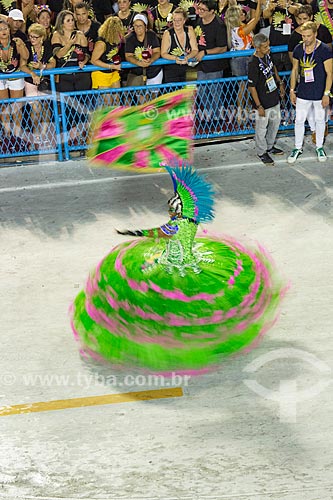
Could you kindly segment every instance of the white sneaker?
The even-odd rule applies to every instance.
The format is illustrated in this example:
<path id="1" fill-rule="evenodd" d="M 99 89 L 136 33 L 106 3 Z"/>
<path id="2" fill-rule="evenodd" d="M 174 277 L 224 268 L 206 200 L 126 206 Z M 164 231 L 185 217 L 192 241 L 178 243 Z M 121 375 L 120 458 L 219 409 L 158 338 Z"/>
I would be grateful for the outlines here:
<path id="1" fill-rule="evenodd" d="M 302 151 L 304 150 L 295 148 L 296 149 L 293 149 L 287 160 L 288 163 L 291 164 L 295 163 L 298 157 L 299 156 L 304 152 Z"/>
<path id="2" fill-rule="evenodd" d="M 317 158 L 319 162 L 325 162 L 327 159 L 326 153 L 325 152 L 323 148 L 323 147 L 319 148 L 316 148 Z"/>

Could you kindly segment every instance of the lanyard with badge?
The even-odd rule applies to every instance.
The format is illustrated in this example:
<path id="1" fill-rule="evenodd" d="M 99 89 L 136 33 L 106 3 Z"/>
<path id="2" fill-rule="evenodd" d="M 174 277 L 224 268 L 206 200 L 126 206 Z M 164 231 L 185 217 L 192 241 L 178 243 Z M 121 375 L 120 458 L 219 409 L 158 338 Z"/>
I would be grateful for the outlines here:
<path id="1" fill-rule="evenodd" d="M 311 56 L 310 60 L 307 61 L 306 58 L 307 55 L 305 50 L 305 46 L 303 43 L 303 59 L 304 67 L 303 65 L 304 71 L 304 75 L 305 83 L 309 83 L 314 82 L 314 67 L 305 67 L 306 64 L 311 66 L 314 60 L 315 53 L 317 46 L 317 39 L 315 45 L 315 46 Z"/>
<path id="2" fill-rule="evenodd" d="M 288 8 L 286 6 L 286 10 L 285 21 L 282 26 L 282 34 L 285 35 L 291 35 L 291 30 L 292 20 L 289 16 Z"/>
<path id="3" fill-rule="evenodd" d="M 270 68 L 269 73 L 267 78 L 265 73 L 264 71 L 264 75 L 266 78 L 266 84 L 268 89 L 268 93 L 270 93 L 277 89 L 277 86 L 273 75 L 271 70 Z M 266 66 L 264 62 L 260 57 L 259 59 L 260 63 L 261 63 L 265 70 L 269 68 L 269 61 Z"/>

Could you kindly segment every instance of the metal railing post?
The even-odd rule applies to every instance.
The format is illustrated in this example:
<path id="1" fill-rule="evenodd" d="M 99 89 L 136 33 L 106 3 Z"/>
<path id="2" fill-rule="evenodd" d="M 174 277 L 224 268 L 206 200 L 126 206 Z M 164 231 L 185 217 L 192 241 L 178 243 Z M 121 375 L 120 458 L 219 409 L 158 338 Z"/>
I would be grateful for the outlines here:
<path id="1" fill-rule="evenodd" d="M 64 160 L 63 156 L 62 147 L 62 135 L 60 127 L 60 119 L 58 107 L 58 98 L 56 90 L 55 79 L 55 75 L 51 73 L 50 77 L 52 96 L 53 110 L 55 119 L 56 141 L 56 145 L 58 153 L 58 158 L 59 162 Z"/>

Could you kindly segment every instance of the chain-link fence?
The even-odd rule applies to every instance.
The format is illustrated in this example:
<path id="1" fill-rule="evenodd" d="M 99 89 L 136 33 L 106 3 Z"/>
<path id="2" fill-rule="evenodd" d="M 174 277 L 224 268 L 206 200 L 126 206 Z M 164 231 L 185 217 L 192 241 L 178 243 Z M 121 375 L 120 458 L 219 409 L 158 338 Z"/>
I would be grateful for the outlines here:
<path id="1" fill-rule="evenodd" d="M 194 122 L 193 135 L 194 140 L 204 140 L 253 134 L 255 115 L 247 85 L 247 77 L 233 77 L 201 81 L 197 80 L 174 84 L 155 85 L 143 87 L 125 87 L 117 89 L 109 89 L 74 92 L 56 92 L 55 75 L 62 73 L 73 73 L 83 71 L 76 67 L 45 71 L 50 75 L 51 90 L 43 96 L 0 100 L 0 158 L 31 157 L 38 155 L 55 154 L 60 161 L 70 159 L 73 151 L 84 153 L 89 141 L 89 131 L 92 115 L 97 108 L 108 106 L 133 106 L 147 102 L 163 94 L 182 89 L 188 85 L 195 86 L 193 109 Z M 281 103 L 282 119 L 280 130 L 293 128 L 294 110 L 289 100 L 289 72 L 281 73 L 286 85 L 286 98 Z M 216 56 L 208 56 L 207 59 L 238 57 L 241 55 L 230 52 Z M 92 66 L 86 66 L 84 70 L 89 72 L 102 69 Z M 172 64 L 173 61 L 159 60 L 156 64 Z M 241 56 L 247 56 L 254 51 L 243 51 Z M 15 77 L 25 77 L 25 73 L 15 73 Z M 123 67 L 131 67 L 130 63 L 123 63 Z M 285 50 L 284 46 L 273 51 Z M 7 77 L 0 73 L 0 80 Z"/>

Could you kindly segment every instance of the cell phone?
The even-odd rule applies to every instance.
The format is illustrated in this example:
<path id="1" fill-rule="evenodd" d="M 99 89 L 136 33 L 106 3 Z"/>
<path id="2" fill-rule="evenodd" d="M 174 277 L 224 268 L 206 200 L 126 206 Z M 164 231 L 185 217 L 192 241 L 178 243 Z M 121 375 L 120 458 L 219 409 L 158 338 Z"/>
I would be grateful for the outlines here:
<path id="1" fill-rule="evenodd" d="M 192 59 L 188 59 L 187 65 L 191 67 L 194 67 L 198 65 L 199 64 L 199 60 L 198 62 L 195 58 L 190 58 Z"/>
<path id="2" fill-rule="evenodd" d="M 74 30 L 71 35 L 71 38 L 74 39 L 75 38 L 77 34 L 77 30 Z"/>

